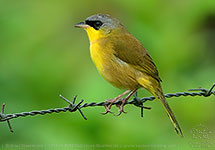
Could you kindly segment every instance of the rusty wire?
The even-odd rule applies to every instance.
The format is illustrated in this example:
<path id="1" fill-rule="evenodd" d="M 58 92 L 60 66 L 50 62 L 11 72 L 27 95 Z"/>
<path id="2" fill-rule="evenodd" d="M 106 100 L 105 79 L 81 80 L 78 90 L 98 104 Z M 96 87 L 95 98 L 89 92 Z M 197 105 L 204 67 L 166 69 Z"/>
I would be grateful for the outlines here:
<path id="1" fill-rule="evenodd" d="M 61 99 L 65 100 L 68 104 L 69 102 L 69 106 L 61 108 L 56 108 L 52 109 L 35 111 L 27 112 L 16 113 L 10 114 L 6 114 L 4 113 L 5 109 L 5 104 L 3 103 L 1 112 L 0 113 L 0 122 L 4 122 L 6 121 L 11 132 L 13 132 L 11 125 L 9 121 L 9 120 L 20 117 L 25 117 L 29 116 L 42 115 L 54 113 L 66 112 L 67 111 L 74 112 L 78 110 L 83 118 L 86 120 L 87 120 L 86 116 L 83 113 L 81 109 L 86 107 L 103 106 L 110 104 L 107 102 L 100 102 L 96 103 L 96 102 L 87 103 L 83 103 L 84 100 L 82 100 L 76 104 L 75 103 L 77 96 L 75 96 L 71 102 L 67 99 L 61 95 L 59 95 Z M 207 97 L 213 95 L 215 95 L 215 89 L 213 92 L 213 90 L 215 86 L 215 82 L 209 90 L 208 90 L 204 88 L 193 89 L 187 90 L 190 92 L 185 92 L 171 93 L 165 94 L 166 99 L 167 98 L 185 96 L 202 96 Z M 140 98 L 137 97 L 137 94 L 135 94 L 133 99 L 127 102 L 126 104 L 132 104 L 136 106 L 141 108 L 141 117 L 143 117 L 143 109 L 150 109 L 152 108 L 148 107 L 143 106 L 143 102 L 144 103 L 147 101 L 151 101 L 155 99 L 153 96 Z M 119 101 L 114 102 L 113 105 L 117 105 L 121 103 L 120 99 Z"/>

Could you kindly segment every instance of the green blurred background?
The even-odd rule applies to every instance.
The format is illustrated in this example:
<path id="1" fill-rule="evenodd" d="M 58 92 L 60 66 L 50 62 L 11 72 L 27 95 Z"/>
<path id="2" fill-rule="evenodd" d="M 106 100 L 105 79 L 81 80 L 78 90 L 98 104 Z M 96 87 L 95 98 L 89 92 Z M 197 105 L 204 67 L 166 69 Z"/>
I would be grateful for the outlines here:
<path id="1" fill-rule="evenodd" d="M 73 27 L 74 24 L 84 20 L 88 16 L 98 13 L 107 13 L 121 20 L 130 32 L 138 38 L 148 50 L 156 64 L 163 80 L 163 88 L 165 93 L 186 91 L 187 89 L 200 87 L 210 88 L 214 82 L 215 70 L 215 51 L 214 47 L 215 27 L 214 23 L 215 17 L 215 4 L 213 0 L 131 0 L 110 0 L 106 1 L 92 0 L 18 0 L 0 0 L 0 104 L 6 102 L 6 113 L 11 113 L 68 106 L 57 96 L 61 93 L 66 97 L 72 99 L 74 95 L 78 95 L 79 100 L 83 98 L 86 102 L 96 102 L 103 101 L 107 98 L 112 98 L 124 91 L 113 87 L 100 76 L 90 58 L 88 37 L 84 31 Z M 5 150 L 30 149 L 47 150 L 51 149 L 98 150 L 120 149 L 124 150 L 137 149 L 175 149 L 186 150 L 199 148 L 212 150 L 215 146 L 215 105 L 214 96 L 206 98 L 202 97 L 188 97 L 172 98 L 168 100 L 183 130 L 185 138 L 180 138 L 175 132 L 161 105 L 156 101 L 144 103 L 153 109 L 144 111 L 144 118 L 140 118 L 140 109 L 131 105 L 124 107 L 128 113 L 117 117 L 110 114 L 103 116 L 99 113 L 104 111 L 103 107 L 86 108 L 82 110 L 88 118 L 87 122 L 77 113 L 64 113 L 15 119 L 11 121 L 15 133 L 10 133 L 5 122 L 0 123 L 0 149 Z M 146 90 L 140 89 L 138 95 L 141 97 L 150 95 Z M 113 111 L 117 112 L 117 108 L 113 107 Z"/>

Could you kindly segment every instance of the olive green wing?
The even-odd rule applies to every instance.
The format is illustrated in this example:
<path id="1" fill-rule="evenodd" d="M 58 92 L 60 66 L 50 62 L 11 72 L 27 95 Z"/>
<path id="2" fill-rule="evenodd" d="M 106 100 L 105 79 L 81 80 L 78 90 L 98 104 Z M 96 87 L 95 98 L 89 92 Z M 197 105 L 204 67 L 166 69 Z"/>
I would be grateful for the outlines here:
<path id="1" fill-rule="evenodd" d="M 161 80 L 158 74 L 158 71 L 152 59 L 147 51 L 144 47 L 135 37 L 130 34 L 126 34 L 122 36 L 117 36 L 113 37 L 116 38 L 110 41 L 114 41 L 113 45 L 114 55 L 121 60 L 131 65 L 136 69 L 149 75 L 156 79 L 156 80 L 161 81 Z"/>

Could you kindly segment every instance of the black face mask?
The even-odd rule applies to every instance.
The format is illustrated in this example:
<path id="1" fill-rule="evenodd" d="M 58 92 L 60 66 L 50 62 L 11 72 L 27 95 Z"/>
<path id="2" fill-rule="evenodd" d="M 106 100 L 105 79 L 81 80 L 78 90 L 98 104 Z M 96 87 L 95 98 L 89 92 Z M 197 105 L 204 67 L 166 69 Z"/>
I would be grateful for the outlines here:
<path id="1" fill-rule="evenodd" d="M 101 21 L 97 20 L 92 20 L 94 21 L 88 20 L 86 20 L 85 23 L 90 26 L 94 28 L 95 30 L 99 30 L 99 29 L 102 25 L 103 23 Z"/>

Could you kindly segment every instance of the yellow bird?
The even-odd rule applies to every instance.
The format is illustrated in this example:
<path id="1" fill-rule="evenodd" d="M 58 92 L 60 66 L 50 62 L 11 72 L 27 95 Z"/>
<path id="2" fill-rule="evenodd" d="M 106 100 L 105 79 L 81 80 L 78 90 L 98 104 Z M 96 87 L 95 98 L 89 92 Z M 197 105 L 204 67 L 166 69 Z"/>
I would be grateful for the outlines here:
<path id="1" fill-rule="evenodd" d="M 158 71 L 152 59 L 147 51 L 141 43 L 134 36 L 130 34 L 127 30 L 120 22 L 120 21 L 106 14 L 97 14 L 87 18 L 84 22 L 80 22 L 74 26 L 85 29 L 88 35 L 90 43 L 90 51 L 91 57 L 97 68 L 102 77 L 114 86 L 121 89 L 126 89 L 126 91 L 120 95 L 110 100 L 106 100 L 111 103 L 106 107 L 106 113 L 110 112 L 110 108 L 115 101 L 120 100 L 122 101 L 119 111 L 119 115 L 124 112 L 123 108 L 125 104 L 128 100 L 138 89 L 142 87 L 148 90 L 155 98 L 161 102 L 164 107 L 178 134 L 183 135 L 179 125 L 173 113 L 166 100 L 162 90 L 161 83 L 160 85 L 161 80 L 159 76 Z M 125 98 L 121 99 L 125 94 L 129 94 Z"/>

